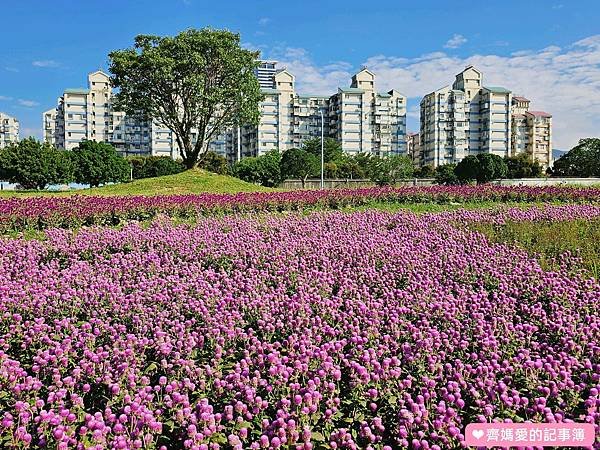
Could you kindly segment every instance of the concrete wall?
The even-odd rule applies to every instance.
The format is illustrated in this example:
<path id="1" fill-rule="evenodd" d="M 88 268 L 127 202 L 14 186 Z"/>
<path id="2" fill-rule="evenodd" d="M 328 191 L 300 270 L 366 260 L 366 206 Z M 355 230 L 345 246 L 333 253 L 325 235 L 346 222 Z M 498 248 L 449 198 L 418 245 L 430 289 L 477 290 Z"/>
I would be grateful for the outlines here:
<path id="1" fill-rule="evenodd" d="M 553 186 L 568 185 L 591 186 L 595 185 L 600 186 L 600 178 L 525 178 L 523 179 L 506 179 L 493 181 L 492 184 L 504 186 Z M 375 187 L 375 183 L 367 179 L 324 179 L 324 186 L 326 189 L 337 188 L 352 188 Z M 435 184 L 434 178 L 424 178 L 422 179 L 413 179 L 401 181 L 396 184 L 398 186 L 431 186 Z M 301 180 L 290 179 L 283 182 L 279 187 L 288 190 L 302 189 L 302 185 Z M 320 189 L 320 179 L 313 179 L 305 181 L 305 189 Z"/>
<path id="2" fill-rule="evenodd" d="M 497 180 L 492 183 L 503 186 L 548 186 L 571 185 L 589 186 L 596 185 L 600 185 L 600 178 L 558 178 L 545 177 L 543 178 L 534 178 L 512 179 Z"/>
<path id="3" fill-rule="evenodd" d="M 324 179 L 324 186 L 326 189 L 337 188 L 345 188 L 347 189 L 354 188 L 373 187 L 377 185 L 369 179 Z M 396 183 L 397 186 L 429 186 L 434 184 L 434 179 L 411 179 L 403 181 Z M 288 179 L 281 184 L 280 188 L 291 190 L 302 189 L 302 185 L 301 180 Z M 320 179 L 314 180 L 306 180 L 305 189 L 320 189 Z"/>

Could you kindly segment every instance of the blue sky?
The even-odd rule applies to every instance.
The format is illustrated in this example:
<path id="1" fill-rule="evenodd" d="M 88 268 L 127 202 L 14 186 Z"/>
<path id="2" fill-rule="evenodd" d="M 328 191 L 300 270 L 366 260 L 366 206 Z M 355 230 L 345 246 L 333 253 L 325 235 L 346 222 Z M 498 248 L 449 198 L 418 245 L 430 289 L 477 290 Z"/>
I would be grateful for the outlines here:
<path id="1" fill-rule="evenodd" d="M 519 1 L 373 1 L 224 1 L 179 0 L 161 1 L 35 1 L 21 0 L 2 5 L 0 35 L 0 110 L 15 116 L 21 121 L 22 135 L 41 136 L 41 113 L 53 107 L 64 88 L 85 86 L 87 73 L 100 68 L 106 69 L 108 51 L 130 46 L 136 34 L 174 34 L 187 28 L 210 26 L 238 31 L 247 47 L 261 50 L 264 57 L 277 59 L 296 75 L 298 92 L 330 95 L 339 86 L 348 86 L 350 75 L 366 64 L 377 76 L 376 83 L 381 91 L 395 88 L 409 97 L 409 129 L 418 129 L 418 103 L 422 95 L 452 82 L 455 74 L 468 64 L 474 64 L 484 72 L 484 84 L 502 85 L 532 100 L 532 109 L 550 111 L 554 116 L 554 147 L 568 148 L 576 143 L 578 138 L 600 134 L 600 1 L 537 0 Z"/>

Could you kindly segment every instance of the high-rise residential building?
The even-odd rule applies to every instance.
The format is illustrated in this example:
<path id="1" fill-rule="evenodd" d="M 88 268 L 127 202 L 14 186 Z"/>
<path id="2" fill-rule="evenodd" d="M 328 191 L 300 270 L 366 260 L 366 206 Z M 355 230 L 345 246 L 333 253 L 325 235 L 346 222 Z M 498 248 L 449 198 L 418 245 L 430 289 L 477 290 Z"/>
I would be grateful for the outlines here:
<path id="1" fill-rule="evenodd" d="M 113 110 L 112 91 L 108 74 L 101 71 L 96 71 L 88 75 L 88 88 L 66 89 L 58 101 L 58 105 L 55 109 L 47 111 L 43 114 L 44 139 L 58 147 L 62 147 L 68 150 L 75 148 L 83 139 L 109 142 L 120 152 L 127 155 L 138 155 L 151 153 L 151 138 L 152 126 L 150 122 L 127 116 L 124 112 Z"/>
<path id="2" fill-rule="evenodd" d="M 526 98 L 519 96 L 514 96 L 512 102 L 512 126 L 511 145 L 512 143 L 511 156 L 521 153 L 526 153 L 530 155 L 544 167 L 549 167 L 552 163 L 552 115 L 546 112 L 540 111 L 529 111 L 530 101 Z"/>
<path id="3" fill-rule="evenodd" d="M 274 78 L 277 71 L 276 64 L 277 66 L 277 61 L 270 60 L 268 61 L 259 61 L 259 65 L 254 71 L 254 72 L 259 82 L 260 87 L 268 89 L 274 88 Z"/>
<path id="4" fill-rule="evenodd" d="M 58 148 L 65 148 L 64 120 L 64 116 L 62 113 L 62 106 L 59 98 L 58 102 L 58 106 L 43 113 L 43 140 L 50 143 Z"/>
<path id="5" fill-rule="evenodd" d="M 421 158 L 420 133 L 410 132 L 407 135 L 407 154 L 412 160 L 415 166 L 421 166 Z"/>
<path id="6" fill-rule="evenodd" d="M 225 130 L 209 143 L 209 149 L 235 162 L 239 157 L 261 155 L 272 149 L 285 150 L 300 146 L 308 139 L 320 137 L 322 124 L 324 137 L 338 139 L 344 151 L 352 154 L 362 152 L 383 155 L 406 153 L 406 97 L 394 90 L 379 94 L 375 88 L 375 75 L 366 68 L 354 75 L 349 88 L 341 88 L 332 96 L 302 95 L 295 92 L 295 76 L 285 69 L 276 69 L 276 61 L 263 61 L 256 72 L 265 99 L 259 105 L 261 114 L 258 125 Z M 180 154 L 175 136 L 170 130 L 154 121 L 144 121 L 113 109 L 109 75 L 99 71 L 88 75 L 88 89 L 66 89 L 56 108 L 45 112 L 43 116 L 44 139 L 57 146 L 72 150 L 84 139 L 110 142 L 123 155 L 163 155 L 178 158 Z M 196 135 L 192 132 L 192 142 L 196 142 Z"/>
<path id="7" fill-rule="evenodd" d="M 483 153 L 489 153 L 504 157 L 527 151 L 544 166 L 549 165 L 551 148 L 550 141 L 546 141 L 548 146 L 543 143 L 534 150 L 532 146 L 524 146 L 524 136 L 533 136 L 532 140 L 537 142 L 541 138 L 551 135 L 551 120 L 538 120 L 540 136 L 533 128 L 535 120 L 524 120 L 520 116 L 527 117 L 529 101 L 521 97 L 513 97 L 512 92 L 504 87 L 483 86 L 483 74 L 472 66 L 467 66 L 456 78 L 452 86 L 446 86 L 425 96 L 421 102 L 421 164 L 436 167 L 443 164 L 458 162 L 468 155 Z M 542 132 L 542 122 L 546 131 Z M 518 132 L 512 130 L 516 125 Z"/>
<path id="8" fill-rule="evenodd" d="M 241 127 L 241 156 L 252 156 L 261 155 L 270 150 L 275 149 L 284 150 L 293 146 L 292 137 L 294 118 L 294 101 L 295 93 L 294 89 L 295 77 L 285 69 L 276 71 L 273 76 L 272 88 L 261 88 L 264 98 L 260 105 L 260 120 L 258 125 Z"/>
<path id="9" fill-rule="evenodd" d="M 337 93 L 330 97 L 329 106 L 329 135 L 341 143 L 343 150 L 348 153 L 354 154 L 362 152 L 383 156 L 393 154 L 406 154 L 406 97 L 394 90 L 384 93 L 377 93 L 375 86 L 375 75 L 364 67 L 360 72 L 354 75 L 349 88 L 339 88 Z"/>
<path id="10" fill-rule="evenodd" d="M 261 117 L 259 125 L 255 127 L 243 127 L 242 132 L 242 156 L 260 155 L 272 149 L 286 150 L 295 147 L 300 147 L 307 139 L 320 138 L 323 124 L 323 135 L 337 140 L 345 152 L 352 154 L 361 152 L 383 155 L 406 153 L 406 97 L 394 90 L 384 93 L 377 93 L 375 86 L 375 75 L 365 68 L 354 75 L 349 88 L 339 88 L 337 93 L 330 96 L 297 94 L 295 90 L 295 77 L 285 69 L 276 71 L 273 77 L 273 88 L 262 88 L 265 98 L 261 105 Z"/>
<path id="11" fill-rule="evenodd" d="M 4 113 L 0 112 L 0 148 L 3 148 L 13 143 L 17 143 L 19 140 L 19 121 L 15 118 Z"/>

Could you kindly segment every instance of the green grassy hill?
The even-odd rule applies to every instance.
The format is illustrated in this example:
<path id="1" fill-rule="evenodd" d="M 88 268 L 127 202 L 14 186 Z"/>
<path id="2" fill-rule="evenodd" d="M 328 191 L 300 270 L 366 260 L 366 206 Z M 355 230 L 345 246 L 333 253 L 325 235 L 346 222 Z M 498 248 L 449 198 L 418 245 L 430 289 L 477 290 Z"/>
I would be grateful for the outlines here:
<path id="1" fill-rule="evenodd" d="M 128 195 L 157 195 L 213 193 L 226 193 L 268 191 L 272 189 L 245 182 L 233 177 L 220 175 L 197 169 L 192 169 L 179 174 L 160 177 L 135 180 L 131 182 L 89 189 L 51 192 L 29 191 L 25 192 L 9 191 L 0 191 L 0 197 L 19 196 L 54 195 L 58 196 L 67 195 L 99 195 L 103 196 Z"/>

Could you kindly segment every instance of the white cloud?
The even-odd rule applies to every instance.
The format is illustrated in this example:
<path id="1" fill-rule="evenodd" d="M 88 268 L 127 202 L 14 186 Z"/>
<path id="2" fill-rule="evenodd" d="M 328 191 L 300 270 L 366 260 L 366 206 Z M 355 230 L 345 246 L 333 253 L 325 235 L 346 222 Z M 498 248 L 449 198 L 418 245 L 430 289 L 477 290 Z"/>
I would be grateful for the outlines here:
<path id="1" fill-rule="evenodd" d="M 544 110 L 553 114 L 553 144 L 555 148 L 568 149 L 575 145 L 580 137 L 599 136 L 600 100 L 600 34 L 576 42 L 564 48 L 551 46 L 538 50 L 524 50 L 507 55 L 479 54 L 466 57 L 459 57 L 441 52 L 432 53 L 413 58 L 378 55 L 369 58 L 363 63 L 376 74 L 377 90 L 384 91 L 395 88 L 409 97 L 409 115 L 413 127 L 417 127 L 418 107 L 421 97 L 427 93 L 453 82 L 454 76 L 471 63 L 483 72 L 484 85 L 500 85 L 512 90 L 514 94 L 530 98 L 532 110 Z M 305 49 L 285 47 L 273 49 L 268 56 L 279 61 L 281 66 L 286 66 L 296 77 L 296 88 L 298 92 L 328 95 L 335 93 L 338 86 L 348 86 L 352 75 L 360 68 L 342 60 L 317 66 Z"/>
<path id="2" fill-rule="evenodd" d="M 426 93 L 452 82 L 455 74 L 459 72 L 467 65 L 472 64 L 483 72 L 484 84 L 505 86 L 517 94 L 526 96 L 532 101 L 531 108 L 535 110 L 544 110 L 553 114 L 555 148 L 569 148 L 576 144 L 579 138 L 598 135 L 598 118 L 600 114 L 600 35 L 587 38 L 564 48 L 554 46 L 535 51 L 521 52 L 508 56 L 490 55 L 475 55 L 465 58 L 438 55 L 417 61 L 399 62 L 395 59 L 382 56 L 369 58 L 365 64 L 378 75 L 378 86 L 385 88 L 395 87 L 417 101 Z"/>
<path id="3" fill-rule="evenodd" d="M 330 95 L 337 91 L 338 86 L 347 86 L 352 74 L 352 64 L 342 61 L 332 62 L 321 67 L 317 66 L 311 59 L 307 51 L 301 48 L 287 47 L 280 47 L 272 50 L 269 54 L 269 59 L 274 59 L 279 61 L 279 67 L 286 67 L 296 78 L 296 91 L 303 93 L 307 93 L 321 95 Z"/>
<path id="4" fill-rule="evenodd" d="M 467 40 L 463 35 L 459 34 L 455 34 L 445 43 L 444 48 L 454 49 L 458 48 L 468 41 Z"/>
<path id="5" fill-rule="evenodd" d="M 265 26 L 270 22 L 270 18 L 266 17 L 263 17 L 259 19 L 258 24 L 261 26 Z"/>
<path id="6" fill-rule="evenodd" d="M 20 129 L 20 133 L 21 137 L 30 137 L 32 136 L 37 138 L 40 139 L 42 138 L 42 132 L 40 128 L 36 128 L 24 127 Z"/>
<path id="7" fill-rule="evenodd" d="M 0 101 L 8 101 L 12 100 L 12 97 L 0 95 Z"/>
<path id="8" fill-rule="evenodd" d="M 555 4 L 557 5 L 553 5 L 552 8 L 554 10 L 558 10 L 564 8 L 564 4 Z"/>
<path id="9" fill-rule="evenodd" d="M 3 68 L 7 71 L 16 73 L 20 70 L 14 67 L 8 66 Z"/>
<path id="10" fill-rule="evenodd" d="M 18 99 L 18 104 L 22 106 L 28 107 L 32 107 L 39 106 L 39 102 L 38 102 L 31 100 L 22 99 Z"/>
<path id="11" fill-rule="evenodd" d="M 60 65 L 57 61 L 51 60 L 37 60 L 32 62 L 32 65 L 36 67 L 48 68 L 52 68 L 57 67 Z"/>
<path id="12" fill-rule="evenodd" d="M 262 52 L 260 53 L 262 54 L 267 48 L 267 46 L 262 44 L 255 44 L 251 42 L 241 42 L 241 47 L 247 50 L 256 51 Z"/>

